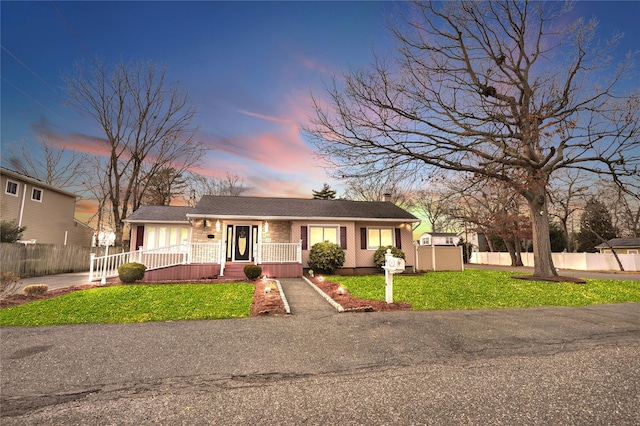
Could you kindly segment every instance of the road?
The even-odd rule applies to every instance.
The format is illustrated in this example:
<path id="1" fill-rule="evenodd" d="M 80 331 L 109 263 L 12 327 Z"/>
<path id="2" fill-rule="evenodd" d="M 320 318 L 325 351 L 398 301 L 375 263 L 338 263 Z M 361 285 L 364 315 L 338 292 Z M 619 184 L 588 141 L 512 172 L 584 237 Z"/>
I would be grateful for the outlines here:
<path id="1" fill-rule="evenodd" d="M 362 313 L 339 314 L 324 310 L 313 310 L 310 314 L 230 320 L 101 325 L 82 325 L 1 329 L 1 421 L 2 425 L 57 424 L 203 424 L 427 424 L 626 425 L 640 425 L 640 303 L 571 308 L 547 308 L 457 311 Z"/>

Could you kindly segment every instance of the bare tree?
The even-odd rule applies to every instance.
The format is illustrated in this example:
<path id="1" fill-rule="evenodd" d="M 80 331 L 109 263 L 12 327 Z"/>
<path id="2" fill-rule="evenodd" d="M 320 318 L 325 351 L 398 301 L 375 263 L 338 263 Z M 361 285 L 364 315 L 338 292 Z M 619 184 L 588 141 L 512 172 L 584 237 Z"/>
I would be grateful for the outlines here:
<path id="1" fill-rule="evenodd" d="M 307 131 L 320 153 L 346 174 L 356 176 L 380 161 L 397 164 L 420 163 L 426 167 L 471 173 L 502 182 L 526 200 L 533 227 L 535 276 L 548 277 L 557 275 L 551 255 L 547 190 L 551 174 L 560 169 L 578 169 L 617 180 L 638 174 L 639 92 L 625 93 L 620 84 L 634 64 L 631 55 L 616 67 L 611 59 L 618 36 L 600 46 L 595 37 L 597 22 L 579 19 L 567 27 L 563 20 L 571 5 L 557 2 L 461 2 L 416 3 L 404 23 L 392 30 L 399 44 L 394 61 L 378 59 L 370 70 L 354 70 L 328 87 L 328 101 L 314 98 L 315 117 Z"/>
<path id="2" fill-rule="evenodd" d="M 32 147 L 27 148 L 25 144 L 18 146 L 8 147 L 8 155 L 3 158 L 10 168 L 20 173 L 40 180 L 51 186 L 63 189 L 71 189 L 79 185 L 82 178 L 86 172 L 86 156 L 80 153 L 73 151 L 68 152 L 65 148 L 57 148 L 52 145 L 45 139 L 40 139 L 40 145 L 41 153 L 34 152 Z"/>
<path id="3" fill-rule="evenodd" d="M 557 217 L 561 224 L 562 230 L 567 242 L 568 251 L 575 252 L 577 247 L 574 241 L 574 235 L 575 233 L 574 224 L 575 214 L 583 207 L 585 203 L 584 199 L 588 193 L 589 188 L 582 174 L 578 171 L 561 170 L 550 183 L 548 190 L 551 203 L 550 209 L 551 215 Z M 579 218 L 575 222 L 579 223 Z"/>
<path id="4" fill-rule="evenodd" d="M 94 120 L 99 126 L 105 139 L 107 191 L 112 210 L 117 244 L 121 243 L 125 217 L 140 206 L 152 177 L 165 167 L 172 167 L 180 173 L 198 162 L 203 151 L 203 146 L 194 139 L 196 129 L 190 127 L 196 110 L 188 101 L 186 93 L 182 92 L 177 83 L 172 85 L 167 80 L 166 69 L 148 62 L 120 63 L 110 70 L 102 60 L 95 59 L 89 63 L 77 62 L 73 72 L 63 76 L 70 104 Z"/>
<path id="5" fill-rule="evenodd" d="M 422 216 L 426 218 L 430 225 L 432 232 L 444 232 L 452 230 L 455 225 L 455 221 L 451 219 L 455 216 L 451 212 L 452 208 L 451 204 L 454 197 L 452 192 L 441 185 L 426 189 L 422 189 L 415 192 L 413 198 L 413 205 L 415 210 Z"/>
<path id="6" fill-rule="evenodd" d="M 522 248 L 522 240 L 531 238 L 531 221 L 523 215 L 523 197 L 513 193 L 504 183 L 483 177 L 471 177 L 464 182 L 459 179 L 449 184 L 450 195 L 448 197 L 454 207 L 449 210 L 449 215 L 460 221 L 473 226 L 485 234 L 490 251 L 496 251 L 495 243 L 501 241 L 511 256 L 512 266 L 522 266 L 521 252 Z"/>
<path id="7" fill-rule="evenodd" d="M 164 167 L 149 178 L 149 184 L 144 199 L 144 203 L 152 205 L 170 205 L 172 200 L 182 195 L 187 186 L 184 174 L 171 167 Z"/>
<path id="8" fill-rule="evenodd" d="M 341 177 L 344 183 L 344 191 L 343 198 L 352 200 L 363 201 L 384 201 L 386 193 L 391 196 L 391 202 L 401 207 L 409 209 L 413 208 L 412 193 L 413 185 L 420 179 L 407 179 L 407 175 L 416 176 L 413 172 L 405 170 L 388 169 L 386 170 L 359 176 Z"/>
<path id="9" fill-rule="evenodd" d="M 192 174 L 187 180 L 187 189 L 189 193 L 189 200 L 186 202 L 194 207 L 203 195 L 241 196 L 252 189 L 244 185 L 244 179 L 235 173 L 227 172 L 224 177 L 218 178 L 205 176 L 197 174 Z"/>

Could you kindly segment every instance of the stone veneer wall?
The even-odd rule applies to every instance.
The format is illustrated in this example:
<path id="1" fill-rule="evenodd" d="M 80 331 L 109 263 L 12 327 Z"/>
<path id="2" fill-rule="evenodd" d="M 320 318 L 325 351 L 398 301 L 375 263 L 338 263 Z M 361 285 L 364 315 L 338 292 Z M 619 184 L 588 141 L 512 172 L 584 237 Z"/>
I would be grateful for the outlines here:
<path id="1" fill-rule="evenodd" d="M 273 222 L 269 221 L 269 232 L 263 232 L 262 239 L 263 237 L 263 242 L 281 243 L 298 242 L 291 240 L 291 235 L 292 221 L 275 221 Z"/>
<path id="2" fill-rule="evenodd" d="M 226 229 L 223 223 L 221 221 L 221 228 L 219 232 L 215 230 L 215 221 L 207 220 L 207 227 L 203 229 L 203 220 L 196 220 L 192 229 L 191 241 L 195 243 L 211 243 L 215 242 L 216 243 L 222 239 L 223 240 L 225 229 Z M 210 234 L 215 235 L 215 238 L 211 239 L 206 236 Z"/>

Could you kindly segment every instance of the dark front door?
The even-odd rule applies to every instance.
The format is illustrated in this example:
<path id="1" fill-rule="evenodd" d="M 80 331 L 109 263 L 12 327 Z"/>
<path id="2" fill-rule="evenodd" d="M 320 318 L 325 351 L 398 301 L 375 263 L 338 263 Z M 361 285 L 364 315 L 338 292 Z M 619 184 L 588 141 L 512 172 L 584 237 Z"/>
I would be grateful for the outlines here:
<path id="1" fill-rule="evenodd" d="M 135 249 L 137 250 L 142 246 L 144 245 L 144 229 L 145 231 L 144 225 L 139 225 L 137 226 L 136 237 L 136 247 Z"/>
<path id="2" fill-rule="evenodd" d="M 234 261 L 249 261 L 251 258 L 251 226 L 238 225 L 235 227 L 234 248 Z"/>

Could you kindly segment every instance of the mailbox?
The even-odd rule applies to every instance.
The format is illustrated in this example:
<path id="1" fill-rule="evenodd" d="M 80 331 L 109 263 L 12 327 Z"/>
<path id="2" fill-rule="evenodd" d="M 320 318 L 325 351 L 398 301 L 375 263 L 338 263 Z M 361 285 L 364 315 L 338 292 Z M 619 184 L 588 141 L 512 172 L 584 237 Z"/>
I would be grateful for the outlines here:
<path id="1" fill-rule="evenodd" d="M 385 265 L 386 267 L 385 269 L 392 273 L 399 273 L 404 272 L 405 268 L 405 260 L 401 258 L 391 257 L 392 258 L 388 258 Z"/>

